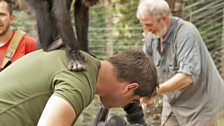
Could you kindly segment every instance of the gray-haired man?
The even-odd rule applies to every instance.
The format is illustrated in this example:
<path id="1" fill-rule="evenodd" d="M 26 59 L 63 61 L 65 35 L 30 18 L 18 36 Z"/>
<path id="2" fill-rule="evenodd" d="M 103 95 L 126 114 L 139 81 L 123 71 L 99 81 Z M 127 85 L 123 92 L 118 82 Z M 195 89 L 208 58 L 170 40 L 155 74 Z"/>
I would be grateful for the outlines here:
<path id="1" fill-rule="evenodd" d="M 142 0 L 138 7 L 137 15 L 144 28 L 147 33 L 143 50 L 148 55 L 152 58 L 157 69 L 160 79 L 160 89 L 157 91 L 158 95 L 163 94 L 163 101 L 162 124 L 164 126 L 217 126 L 217 121 L 215 118 L 217 113 L 224 101 L 224 86 L 223 81 L 219 74 L 211 57 L 196 27 L 192 24 L 179 18 L 172 16 L 169 6 L 165 0 Z"/>

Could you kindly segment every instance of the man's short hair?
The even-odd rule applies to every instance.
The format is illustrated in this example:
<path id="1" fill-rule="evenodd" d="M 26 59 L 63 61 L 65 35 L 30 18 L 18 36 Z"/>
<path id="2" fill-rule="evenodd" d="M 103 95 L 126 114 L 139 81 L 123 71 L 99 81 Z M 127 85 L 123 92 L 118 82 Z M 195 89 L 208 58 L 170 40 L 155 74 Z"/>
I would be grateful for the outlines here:
<path id="1" fill-rule="evenodd" d="M 131 83 L 137 83 L 139 84 L 139 88 L 136 89 L 134 93 L 135 95 L 139 95 L 141 97 L 146 97 L 144 96 L 150 97 L 156 92 L 156 88 L 157 88 L 159 84 L 158 81 L 158 76 L 156 68 L 152 60 L 148 57 L 141 51 L 137 51 L 133 50 L 132 51 L 128 51 L 120 53 L 117 54 L 109 58 L 108 60 L 115 68 L 117 74 L 117 78 L 121 81 L 127 81 Z"/>
<path id="2" fill-rule="evenodd" d="M 0 2 L 1 2 L 5 1 L 8 5 L 8 10 L 11 16 L 13 13 L 13 4 L 11 0 L 0 0 Z"/>

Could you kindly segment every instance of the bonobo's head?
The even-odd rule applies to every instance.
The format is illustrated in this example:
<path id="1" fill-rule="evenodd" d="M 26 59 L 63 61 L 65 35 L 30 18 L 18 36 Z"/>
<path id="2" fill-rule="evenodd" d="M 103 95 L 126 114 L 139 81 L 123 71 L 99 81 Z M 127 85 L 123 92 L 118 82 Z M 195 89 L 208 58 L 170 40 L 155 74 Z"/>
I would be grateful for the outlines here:
<path id="1" fill-rule="evenodd" d="M 87 7 L 90 7 L 96 4 L 99 0 L 82 0 L 83 4 Z"/>

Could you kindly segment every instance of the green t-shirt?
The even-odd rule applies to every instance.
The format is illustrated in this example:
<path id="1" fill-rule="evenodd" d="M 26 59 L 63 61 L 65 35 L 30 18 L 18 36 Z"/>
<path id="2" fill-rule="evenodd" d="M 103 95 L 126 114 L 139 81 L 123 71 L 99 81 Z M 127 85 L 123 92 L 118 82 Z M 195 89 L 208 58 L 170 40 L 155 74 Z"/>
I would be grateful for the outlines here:
<path id="1" fill-rule="evenodd" d="M 86 53 L 82 52 L 82 56 L 83 54 L 87 60 L 87 66 L 86 70 L 81 72 L 77 72 L 71 71 L 67 69 L 68 63 L 67 57 L 64 49 L 48 52 L 44 52 L 41 50 L 36 51 L 27 55 L 20 59 L 15 62 L 7 68 L 4 71 L 0 72 L 0 126 L 32 126 L 36 125 L 49 97 L 53 95 L 59 96 L 69 102 L 73 107 L 77 115 L 78 116 L 86 106 L 88 106 L 93 99 L 95 94 L 96 83 L 100 67 L 100 61 L 94 58 Z"/>

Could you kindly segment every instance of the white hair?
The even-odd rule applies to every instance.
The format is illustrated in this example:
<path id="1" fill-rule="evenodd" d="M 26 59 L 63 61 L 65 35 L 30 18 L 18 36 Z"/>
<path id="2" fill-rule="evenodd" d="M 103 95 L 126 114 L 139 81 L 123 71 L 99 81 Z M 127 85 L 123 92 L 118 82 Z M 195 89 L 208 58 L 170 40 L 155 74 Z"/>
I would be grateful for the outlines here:
<path id="1" fill-rule="evenodd" d="M 140 18 L 147 14 L 151 14 L 157 16 L 167 16 L 171 18 L 172 15 L 171 12 L 170 8 L 168 4 L 165 0 L 141 0 L 138 7 L 137 12 L 137 18 Z"/>

